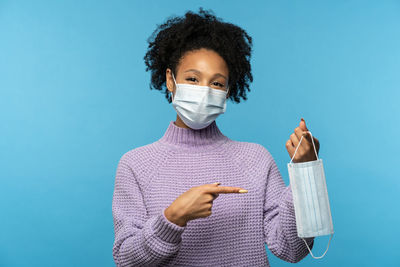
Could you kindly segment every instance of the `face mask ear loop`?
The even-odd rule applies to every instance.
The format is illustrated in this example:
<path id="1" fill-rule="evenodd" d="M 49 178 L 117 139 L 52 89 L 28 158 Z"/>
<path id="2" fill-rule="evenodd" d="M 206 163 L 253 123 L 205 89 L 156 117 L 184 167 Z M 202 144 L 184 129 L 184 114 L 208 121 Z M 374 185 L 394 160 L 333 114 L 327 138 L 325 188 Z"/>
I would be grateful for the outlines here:
<path id="1" fill-rule="evenodd" d="M 171 72 L 172 74 L 173 79 L 176 87 L 177 89 L 177 85 L 173 72 Z M 173 92 L 172 91 L 170 92 L 172 101 L 173 101 Z"/>
<path id="2" fill-rule="evenodd" d="M 304 239 L 305 238 L 302 238 L 306 245 L 312 257 L 316 259 L 320 259 L 320 258 L 324 257 L 324 256 L 327 252 L 328 251 L 330 242 L 332 238 L 333 234 L 331 234 L 328 244 L 326 251 L 324 252 L 322 256 L 316 257 L 313 255 L 307 243 Z"/>
<path id="3" fill-rule="evenodd" d="M 316 151 L 316 147 L 315 146 L 313 137 L 311 132 L 310 131 L 306 131 L 311 135 L 311 141 L 312 139 L 313 147 L 318 161 L 318 155 Z M 303 138 L 303 136 L 301 136 L 301 138 L 297 147 L 296 148 L 294 153 L 291 159 L 290 163 L 292 163 L 292 161 L 297 151 L 297 150 L 299 147 Z"/>

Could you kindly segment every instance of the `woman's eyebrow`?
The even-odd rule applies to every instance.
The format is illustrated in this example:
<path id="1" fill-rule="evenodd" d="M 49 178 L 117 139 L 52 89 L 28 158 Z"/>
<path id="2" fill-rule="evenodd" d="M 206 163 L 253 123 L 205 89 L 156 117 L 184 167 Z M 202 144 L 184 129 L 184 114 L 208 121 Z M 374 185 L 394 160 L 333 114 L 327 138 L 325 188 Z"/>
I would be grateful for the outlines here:
<path id="1" fill-rule="evenodd" d="M 198 70 L 194 69 L 189 69 L 185 71 L 185 73 L 188 72 L 192 71 L 196 73 L 200 74 L 202 73 Z M 227 79 L 225 76 L 220 73 L 216 73 L 214 76 L 214 77 L 219 76 L 223 77 L 223 78 Z"/>

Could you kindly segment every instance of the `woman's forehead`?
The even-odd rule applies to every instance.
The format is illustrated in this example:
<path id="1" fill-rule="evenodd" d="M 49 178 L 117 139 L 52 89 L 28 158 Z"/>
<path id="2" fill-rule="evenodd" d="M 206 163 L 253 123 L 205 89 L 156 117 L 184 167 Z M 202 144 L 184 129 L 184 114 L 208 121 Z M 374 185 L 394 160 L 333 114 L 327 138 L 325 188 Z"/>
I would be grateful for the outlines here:
<path id="1" fill-rule="evenodd" d="M 203 74 L 206 75 L 215 75 L 227 78 L 228 74 L 228 68 L 226 63 L 224 59 L 217 53 L 211 50 L 201 49 L 202 50 L 191 51 L 185 54 L 181 59 L 178 70 L 183 73 L 190 72 L 195 73 L 199 75 Z"/>

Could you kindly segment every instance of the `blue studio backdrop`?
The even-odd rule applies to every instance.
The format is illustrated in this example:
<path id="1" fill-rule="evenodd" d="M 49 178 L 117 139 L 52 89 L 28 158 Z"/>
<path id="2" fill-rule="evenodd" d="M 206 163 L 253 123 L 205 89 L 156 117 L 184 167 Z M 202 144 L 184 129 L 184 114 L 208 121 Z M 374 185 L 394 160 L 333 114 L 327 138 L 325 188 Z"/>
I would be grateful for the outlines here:
<path id="1" fill-rule="evenodd" d="M 291 160 L 284 144 L 303 116 L 309 129 L 321 144 L 319 156 L 323 158 L 335 233 L 326 256 L 318 261 L 308 255 L 297 266 L 400 266 L 399 252 L 400 222 L 399 138 L 400 34 L 400 1 L 162 1 L 21 1 L 1 0 L 0 8 L 0 266 L 115 266 L 112 256 L 114 234 L 111 207 L 116 167 L 121 156 L 131 149 L 154 142 L 162 136 L 170 121 L 176 119 L 176 112 L 159 91 L 149 89 L 150 73 L 146 72 L 143 58 L 147 48 L 147 39 L 156 27 L 171 15 L 183 15 L 187 10 L 212 9 L 218 17 L 244 28 L 253 39 L 252 71 L 254 78 L 247 100 L 238 104 L 228 101 L 226 113 L 217 118 L 217 122 L 222 132 L 233 140 L 259 143 L 265 146 L 275 158 L 285 182 L 289 186 L 287 164 Z M 315 255 L 322 255 L 330 236 L 317 237 L 313 251 Z M 293 266 L 276 257 L 266 248 L 271 266 Z"/>

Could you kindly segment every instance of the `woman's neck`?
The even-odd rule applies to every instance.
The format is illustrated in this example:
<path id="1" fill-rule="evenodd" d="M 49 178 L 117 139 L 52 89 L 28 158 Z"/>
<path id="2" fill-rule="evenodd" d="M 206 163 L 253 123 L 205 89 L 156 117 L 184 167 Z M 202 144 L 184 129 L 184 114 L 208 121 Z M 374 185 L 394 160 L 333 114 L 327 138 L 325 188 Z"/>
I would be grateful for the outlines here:
<path id="1" fill-rule="evenodd" d="M 174 123 L 176 126 L 187 129 L 189 128 L 191 128 L 187 126 L 181 119 L 177 114 L 177 116 L 176 121 Z"/>
<path id="2" fill-rule="evenodd" d="M 189 127 L 182 127 L 178 126 L 179 122 L 175 123 L 172 119 L 168 126 L 163 135 L 159 140 L 159 142 L 170 147 L 179 151 L 195 152 L 199 152 L 211 150 L 218 147 L 224 143 L 228 141 L 229 138 L 222 133 L 214 120 L 211 124 L 204 128 L 196 130 Z"/>

